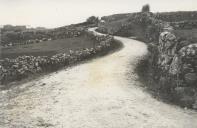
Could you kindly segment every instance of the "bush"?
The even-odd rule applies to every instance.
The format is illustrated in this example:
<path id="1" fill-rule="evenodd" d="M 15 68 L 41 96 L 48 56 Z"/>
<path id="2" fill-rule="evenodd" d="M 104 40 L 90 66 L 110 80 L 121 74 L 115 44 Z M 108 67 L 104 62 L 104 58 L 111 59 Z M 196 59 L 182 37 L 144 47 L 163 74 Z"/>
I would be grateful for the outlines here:
<path id="1" fill-rule="evenodd" d="M 99 18 L 94 16 L 89 17 L 86 21 L 87 23 L 94 24 L 98 24 L 99 20 Z"/>
<path id="2" fill-rule="evenodd" d="M 150 8 L 149 4 L 147 4 L 143 6 L 141 12 L 150 12 Z"/>

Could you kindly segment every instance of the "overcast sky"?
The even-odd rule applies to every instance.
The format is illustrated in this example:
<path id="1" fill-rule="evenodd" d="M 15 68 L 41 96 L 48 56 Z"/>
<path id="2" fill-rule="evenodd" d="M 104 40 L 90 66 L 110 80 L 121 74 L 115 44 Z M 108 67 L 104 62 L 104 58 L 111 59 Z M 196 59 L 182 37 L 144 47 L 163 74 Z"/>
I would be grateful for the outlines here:
<path id="1" fill-rule="evenodd" d="M 197 0 L 0 0 L 0 25 L 6 24 L 21 25 L 30 25 L 34 27 L 38 26 L 42 26 L 51 28 L 61 26 L 67 25 L 72 23 L 76 23 L 84 21 L 88 17 L 92 15 L 98 16 L 100 17 L 106 15 L 118 13 L 126 13 L 140 11 L 142 6 L 143 5 L 148 3 L 151 7 L 151 11 L 157 12 L 166 11 L 192 11 L 197 10 Z"/>

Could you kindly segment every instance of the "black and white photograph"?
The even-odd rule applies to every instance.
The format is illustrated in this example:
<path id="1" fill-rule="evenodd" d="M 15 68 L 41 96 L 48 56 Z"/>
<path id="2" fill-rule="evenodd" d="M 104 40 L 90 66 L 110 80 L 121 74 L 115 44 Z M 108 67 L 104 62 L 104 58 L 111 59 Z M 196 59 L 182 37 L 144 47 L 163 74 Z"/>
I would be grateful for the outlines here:
<path id="1" fill-rule="evenodd" d="M 79 0 L 0 0 L 0 128 L 197 128 L 197 0 Z"/>

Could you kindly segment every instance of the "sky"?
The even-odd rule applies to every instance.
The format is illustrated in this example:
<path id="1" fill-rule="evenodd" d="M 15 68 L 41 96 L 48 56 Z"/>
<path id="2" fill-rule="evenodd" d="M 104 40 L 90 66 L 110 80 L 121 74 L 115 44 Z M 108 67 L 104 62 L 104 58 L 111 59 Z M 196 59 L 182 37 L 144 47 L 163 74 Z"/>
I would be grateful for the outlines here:
<path id="1" fill-rule="evenodd" d="M 140 11 L 144 4 L 149 4 L 151 8 L 151 11 L 156 12 L 182 11 L 197 11 L 197 0 L 0 0 L 0 25 L 10 24 L 15 25 L 29 25 L 33 27 L 37 27 L 39 26 L 43 27 L 52 28 L 71 24 L 85 21 L 88 17 L 94 15 L 99 17 L 113 14 L 122 13 L 130 13 Z"/>

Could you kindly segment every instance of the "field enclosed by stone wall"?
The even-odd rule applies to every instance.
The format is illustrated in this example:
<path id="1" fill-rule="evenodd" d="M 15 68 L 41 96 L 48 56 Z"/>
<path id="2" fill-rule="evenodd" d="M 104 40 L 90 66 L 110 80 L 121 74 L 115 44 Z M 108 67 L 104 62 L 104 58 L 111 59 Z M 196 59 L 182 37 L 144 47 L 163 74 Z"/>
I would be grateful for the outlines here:
<path id="1" fill-rule="evenodd" d="M 86 31 L 86 35 L 93 40 L 97 42 L 95 46 L 88 48 L 81 49 L 74 51 L 70 50 L 70 52 L 68 53 L 61 53 L 51 56 L 36 56 L 38 57 L 32 56 L 20 56 L 15 59 L 9 59 L 7 58 L 0 61 L 0 83 L 2 84 L 6 84 L 10 82 L 15 81 L 21 80 L 30 76 L 48 72 L 55 71 L 66 66 L 68 66 L 76 63 L 80 61 L 88 59 L 96 56 L 105 54 L 112 50 L 118 49 L 121 45 L 118 41 L 114 40 L 112 36 L 97 36 L 90 32 Z"/>

